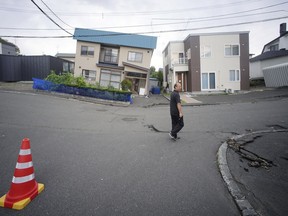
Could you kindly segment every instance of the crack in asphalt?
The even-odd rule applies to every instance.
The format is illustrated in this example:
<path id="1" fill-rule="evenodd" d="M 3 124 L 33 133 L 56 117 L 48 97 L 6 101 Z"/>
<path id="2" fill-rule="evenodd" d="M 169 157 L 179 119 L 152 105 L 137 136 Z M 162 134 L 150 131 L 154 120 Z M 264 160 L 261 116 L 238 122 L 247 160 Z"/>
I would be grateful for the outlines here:
<path id="1" fill-rule="evenodd" d="M 236 140 L 232 138 L 230 138 L 226 141 L 228 145 L 229 148 L 233 150 L 244 159 L 248 160 L 248 166 L 251 167 L 259 168 L 260 167 L 267 169 L 269 169 L 269 167 L 276 166 L 277 166 L 274 162 L 259 155 L 245 148 L 244 146 L 250 143 L 252 143 L 257 139 L 263 136 L 261 135 L 256 135 L 249 139 Z"/>

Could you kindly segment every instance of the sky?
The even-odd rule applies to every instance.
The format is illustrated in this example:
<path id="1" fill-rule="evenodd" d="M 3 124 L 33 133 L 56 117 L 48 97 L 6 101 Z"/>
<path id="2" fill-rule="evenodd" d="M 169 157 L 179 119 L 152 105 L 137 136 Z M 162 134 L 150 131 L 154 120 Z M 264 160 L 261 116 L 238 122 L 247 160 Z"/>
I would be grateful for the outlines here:
<path id="1" fill-rule="evenodd" d="M 50 55 L 54 56 L 58 53 L 76 53 L 76 41 L 72 37 L 75 28 L 85 28 L 118 32 L 139 34 L 157 37 L 157 46 L 153 53 L 151 65 L 157 69 L 163 67 L 162 52 L 170 41 L 182 41 L 190 34 L 229 32 L 249 31 L 249 52 L 255 56 L 261 54 L 264 45 L 273 40 L 279 36 L 279 27 L 281 23 L 288 23 L 288 1 L 282 0 L 196 0 L 156 0 L 107 0 L 103 1 L 87 0 L 13 0 L 6 1 L 0 0 L 0 37 L 18 46 L 22 55 Z M 64 38 L 54 38 L 64 36 Z"/>

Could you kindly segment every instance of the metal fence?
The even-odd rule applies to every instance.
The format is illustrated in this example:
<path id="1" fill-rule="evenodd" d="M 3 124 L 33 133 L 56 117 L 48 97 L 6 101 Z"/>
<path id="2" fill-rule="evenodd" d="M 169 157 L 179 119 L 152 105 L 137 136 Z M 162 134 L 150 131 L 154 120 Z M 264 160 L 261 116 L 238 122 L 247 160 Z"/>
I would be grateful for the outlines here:
<path id="1" fill-rule="evenodd" d="M 284 63 L 286 64 L 281 64 L 269 67 L 263 68 L 263 73 L 266 87 L 279 87 L 288 86 L 288 63 Z"/>

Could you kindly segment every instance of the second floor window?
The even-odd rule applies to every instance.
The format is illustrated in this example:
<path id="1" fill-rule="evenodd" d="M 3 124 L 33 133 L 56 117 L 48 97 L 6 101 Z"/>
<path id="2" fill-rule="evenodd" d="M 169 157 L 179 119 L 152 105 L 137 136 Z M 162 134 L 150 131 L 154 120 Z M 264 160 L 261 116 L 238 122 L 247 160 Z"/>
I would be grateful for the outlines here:
<path id="1" fill-rule="evenodd" d="M 128 61 L 137 62 L 142 62 L 143 54 L 138 52 L 128 52 Z"/>
<path id="2" fill-rule="evenodd" d="M 202 58 L 206 58 L 211 57 L 211 46 L 201 46 L 201 56 Z"/>
<path id="3" fill-rule="evenodd" d="M 239 56 L 239 45 L 225 45 L 225 56 Z"/>
<path id="4" fill-rule="evenodd" d="M 94 47 L 85 46 L 81 46 L 81 55 L 84 56 L 94 56 Z"/>
<path id="5" fill-rule="evenodd" d="M 101 49 L 99 62 L 114 64 L 117 64 L 118 62 L 118 49 L 115 48 L 103 47 Z"/>

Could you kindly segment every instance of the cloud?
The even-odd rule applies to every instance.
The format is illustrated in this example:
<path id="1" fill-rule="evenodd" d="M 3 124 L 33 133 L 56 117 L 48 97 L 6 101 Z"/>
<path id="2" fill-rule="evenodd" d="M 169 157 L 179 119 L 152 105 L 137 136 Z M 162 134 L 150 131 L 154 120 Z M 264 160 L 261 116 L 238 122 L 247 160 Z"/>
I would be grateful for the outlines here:
<path id="1" fill-rule="evenodd" d="M 133 1 L 121 0 L 117 1 L 113 0 L 98 1 L 90 0 L 64 0 L 60 1 L 48 0 L 42 0 L 62 19 L 60 20 L 51 13 L 40 0 L 34 0 L 42 9 L 62 27 L 73 33 L 75 31 L 69 26 L 76 27 L 89 28 L 128 33 L 141 33 L 158 37 L 157 47 L 153 54 L 152 63 L 156 68 L 162 67 L 162 52 L 170 40 L 184 40 L 188 34 L 240 31 L 250 31 L 250 53 L 260 54 L 264 45 L 279 36 L 279 26 L 285 19 L 267 22 L 242 25 L 213 28 L 208 28 L 219 25 L 227 25 L 240 22 L 261 20 L 273 17 L 287 16 L 287 12 L 281 11 L 286 4 L 272 7 L 271 5 L 281 4 L 282 1 L 276 0 L 271 3 L 265 0 L 253 0 L 249 1 L 239 0 L 234 1 L 224 0 L 217 1 L 211 0 L 196 1 L 186 0 L 171 1 L 163 0 L 137 0 Z M 11 0 L 2 3 L 0 7 L 0 36 L 7 35 L 33 35 L 44 36 L 69 35 L 60 29 L 43 14 L 39 10 L 31 1 L 21 1 Z M 28 55 L 54 55 L 58 52 L 70 52 L 72 53 L 76 51 L 76 41 L 72 39 L 28 39 L 4 38 L 17 45 L 23 54 Z M 165 31 L 178 29 L 182 31 L 170 32 Z M 197 29 L 199 30 L 183 31 L 186 29 Z M 27 30 L 28 28 L 39 29 L 37 30 Z M 232 14 L 225 18 L 224 14 Z M 8 27 L 17 29 L 7 29 Z M 249 10 L 250 12 L 242 13 Z"/>

